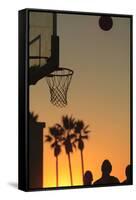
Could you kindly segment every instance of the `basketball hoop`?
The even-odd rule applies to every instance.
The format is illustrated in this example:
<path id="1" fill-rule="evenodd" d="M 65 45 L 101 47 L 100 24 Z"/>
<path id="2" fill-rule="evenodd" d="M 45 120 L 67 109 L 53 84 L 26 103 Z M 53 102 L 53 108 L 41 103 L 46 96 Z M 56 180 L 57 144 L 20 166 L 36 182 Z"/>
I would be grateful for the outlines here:
<path id="1" fill-rule="evenodd" d="M 73 70 L 65 68 L 57 68 L 56 70 L 45 77 L 48 85 L 49 86 L 50 94 L 51 95 L 50 100 L 52 104 L 58 107 L 65 107 L 67 104 L 67 92 L 72 78 L 73 72 Z"/>

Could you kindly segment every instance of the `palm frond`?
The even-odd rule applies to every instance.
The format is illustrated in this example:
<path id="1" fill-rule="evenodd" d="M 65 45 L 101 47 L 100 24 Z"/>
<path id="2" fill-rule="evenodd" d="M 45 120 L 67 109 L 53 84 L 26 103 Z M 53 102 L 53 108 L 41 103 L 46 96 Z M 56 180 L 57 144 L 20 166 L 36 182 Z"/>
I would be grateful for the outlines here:
<path id="1" fill-rule="evenodd" d="M 70 134 L 69 138 L 70 136 L 70 139 L 72 139 L 76 137 L 76 134 L 72 133 L 74 134 Z"/>
<path id="2" fill-rule="evenodd" d="M 54 137 L 56 138 L 59 137 L 60 134 L 58 129 L 54 126 L 55 127 L 50 127 L 49 130 L 50 134 Z"/>
<path id="3" fill-rule="evenodd" d="M 55 126 L 57 129 L 59 133 L 58 134 L 59 136 L 64 135 L 65 131 L 64 129 L 60 124 L 56 124 Z"/>
<path id="4" fill-rule="evenodd" d="M 55 124 L 56 128 L 58 128 L 59 129 L 63 127 L 59 124 L 57 123 Z"/>
<path id="5" fill-rule="evenodd" d="M 84 122 L 81 120 L 77 120 L 75 123 L 75 132 L 77 133 L 81 133 L 82 129 L 83 131 L 84 126 Z"/>
<path id="6" fill-rule="evenodd" d="M 65 136 L 64 138 L 63 136 L 59 138 L 59 140 L 60 142 L 65 141 Z"/>
<path id="7" fill-rule="evenodd" d="M 88 139 L 88 135 L 83 135 L 85 136 L 81 136 L 81 139 Z"/>
<path id="8" fill-rule="evenodd" d="M 86 131 L 89 127 L 89 125 L 87 125 L 84 127 L 84 131 Z"/>
<path id="9" fill-rule="evenodd" d="M 69 124 L 68 115 L 64 116 L 62 116 L 62 122 L 63 126 L 67 131 L 69 128 Z"/>
<path id="10" fill-rule="evenodd" d="M 71 116 L 69 119 L 69 129 L 73 129 L 75 126 L 75 119 Z"/>
<path id="11" fill-rule="evenodd" d="M 51 148 L 54 148 L 57 144 L 56 140 L 55 143 L 54 141 L 51 145 Z"/>
<path id="12" fill-rule="evenodd" d="M 62 117 L 62 121 L 63 127 L 67 130 L 72 130 L 74 128 L 75 124 L 75 120 L 71 115 L 69 118 L 67 114 L 66 116 L 64 116 Z"/>
<path id="13" fill-rule="evenodd" d="M 92 131 L 89 130 L 87 131 L 82 132 L 86 134 Z"/>
<path id="14" fill-rule="evenodd" d="M 45 139 L 46 137 L 45 142 L 50 142 L 54 139 L 49 135 L 45 135 Z"/>
<path id="15" fill-rule="evenodd" d="M 79 141 L 79 138 L 76 138 L 73 142 L 75 143 Z"/>
<path id="16" fill-rule="evenodd" d="M 72 144 L 75 149 L 76 149 L 76 146 L 74 141 Z"/>

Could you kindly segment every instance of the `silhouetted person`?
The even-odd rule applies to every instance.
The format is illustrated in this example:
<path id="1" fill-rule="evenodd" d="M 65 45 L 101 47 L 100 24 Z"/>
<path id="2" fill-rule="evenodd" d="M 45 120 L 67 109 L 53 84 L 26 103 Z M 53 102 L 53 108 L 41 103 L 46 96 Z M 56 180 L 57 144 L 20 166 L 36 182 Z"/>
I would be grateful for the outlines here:
<path id="1" fill-rule="evenodd" d="M 92 172 L 88 170 L 88 171 L 85 172 L 83 179 L 84 185 L 88 186 L 86 185 L 92 185 L 93 177 Z"/>
<path id="2" fill-rule="evenodd" d="M 122 184 L 131 184 L 132 180 L 131 181 L 132 175 L 132 166 L 130 165 L 129 164 L 126 168 L 125 172 L 126 176 L 126 180 L 123 181 Z"/>
<path id="3" fill-rule="evenodd" d="M 109 160 L 104 160 L 101 167 L 102 175 L 102 177 L 96 181 L 95 180 L 94 185 L 104 185 L 102 184 L 106 185 L 119 184 L 119 182 L 118 178 L 114 177 L 115 176 L 110 176 L 110 174 L 112 170 L 112 166 Z"/>

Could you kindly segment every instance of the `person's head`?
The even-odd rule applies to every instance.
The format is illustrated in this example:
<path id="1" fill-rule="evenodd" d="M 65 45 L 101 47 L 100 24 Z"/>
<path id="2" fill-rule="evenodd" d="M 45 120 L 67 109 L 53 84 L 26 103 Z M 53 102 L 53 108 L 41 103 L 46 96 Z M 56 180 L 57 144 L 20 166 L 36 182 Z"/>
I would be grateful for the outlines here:
<path id="1" fill-rule="evenodd" d="M 131 165 L 128 165 L 126 168 L 125 172 L 127 179 L 130 179 L 131 177 Z"/>
<path id="2" fill-rule="evenodd" d="M 83 180 L 84 181 L 84 185 L 91 185 L 93 180 L 93 176 L 91 170 L 90 172 L 89 170 L 85 172 Z"/>
<path id="3" fill-rule="evenodd" d="M 112 166 L 109 160 L 104 160 L 101 167 L 102 174 L 105 175 L 105 176 L 110 174 L 112 170 Z"/>

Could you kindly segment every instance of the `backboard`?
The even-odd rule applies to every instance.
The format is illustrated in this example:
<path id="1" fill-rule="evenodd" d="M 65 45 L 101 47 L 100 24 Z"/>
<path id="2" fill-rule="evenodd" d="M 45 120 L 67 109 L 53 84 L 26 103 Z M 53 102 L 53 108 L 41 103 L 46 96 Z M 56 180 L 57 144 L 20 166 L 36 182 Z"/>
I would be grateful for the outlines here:
<path id="1" fill-rule="evenodd" d="M 53 30 L 53 13 L 39 12 L 30 12 L 29 17 L 29 67 L 37 66 L 38 67 L 42 66 L 42 65 L 46 64 L 46 60 L 51 56 L 51 37 Z"/>

